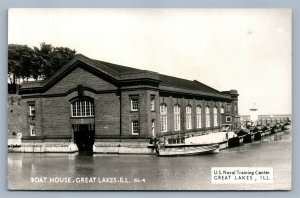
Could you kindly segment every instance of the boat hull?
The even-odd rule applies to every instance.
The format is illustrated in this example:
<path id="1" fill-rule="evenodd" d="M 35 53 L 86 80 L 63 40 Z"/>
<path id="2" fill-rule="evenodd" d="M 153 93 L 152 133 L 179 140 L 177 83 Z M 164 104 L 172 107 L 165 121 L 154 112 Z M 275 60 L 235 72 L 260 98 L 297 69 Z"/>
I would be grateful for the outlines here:
<path id="1" fill-rule="evenodd" d="M 218 153 L 219 151 L 219 145 L 217 144 L 204 144 L 206 145 L 198 144 L 178 144 L 174 145 L 167 145 L 163 147 L 158 148 L 157 151 L 157 155 L 160 156 L 177 156 L 194 155 L 198 155 L 208 153 Z"/>

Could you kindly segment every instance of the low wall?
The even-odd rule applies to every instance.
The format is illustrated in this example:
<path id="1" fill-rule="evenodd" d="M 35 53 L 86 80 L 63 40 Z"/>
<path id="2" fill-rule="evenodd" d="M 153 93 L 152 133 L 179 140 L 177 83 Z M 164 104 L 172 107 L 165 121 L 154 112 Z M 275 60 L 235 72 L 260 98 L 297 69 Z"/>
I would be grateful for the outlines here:
<path id="1" fill-rule="evenodd" d="M 156 153 L 154 146 L 149 144 L 148 140 L 144 139 L 143 140 L 129 139 L 96 139 L 93 148 L 93 153 L 114 154 L 140 154 L 155 155 Z M 58 152 L 65 153 L 72 153 L 78 151 L 77 145 L 73 142 L 69 140 L 65 140 L 61 142 L 57 141 L 41 140 L 43 141 L 31 140 L 21 141 L 21 144 L 14 144 L 19 146 L 12 146 L 13 144 L 8 144 L 9 148 L 9 152 L 33 152 L 42 153 L 47 152 L 52 153 L 50 152 L 60 153 Z M 193 138 L 204 138 L 207 136 L 211 137 L 206 141 L 211 141 L 212 137 L 218 143 L 220 144 L 220 149 L 224 149 L 228 147 L 228 144 L 226 140 L 226 133 L 210 133 L 210 135 L 201 136 L 197 136 Z"/>
<path id="2" fill-rule="evenodd" d="M 96 153 L 105 153 L 124 154 L 155 154 L 155 149 L 148 144 L 150 143 L 136 142 L 95 142 L 94 146 L 93 147 L 93 152 Z"/>
<path id="3" fill-rule="evenodd" d="M 147 143 L 141 142 L 95 142 L 93 148 L 93 153 L 120 154 L 148 154 L 150 155 L 155 154 L 155 149 Z M 72 142 L 61 143 L 57 142 L 24 142 L 19 146 L 14 146 L 8 145 L 8 152 L 26 152 L 47 153 L 45 152 L 52 153 L 73 153 L 78 151 L 77 145 Z"/>
<path id="4" fill-rule="evenodd" d="M 8 151 L 11 152 L 36 152 L 38 153 L 51 152 L 60 153 L 58 152 L 67 153 L 71 153 L 79 151 L 75 143 L 69 142 L 65 143 L 51 142 L 40 142 L 36 143 L 32 142 L 30 143 L 22 143 L 21 146 L 17 147 L 8 147 Z"/>

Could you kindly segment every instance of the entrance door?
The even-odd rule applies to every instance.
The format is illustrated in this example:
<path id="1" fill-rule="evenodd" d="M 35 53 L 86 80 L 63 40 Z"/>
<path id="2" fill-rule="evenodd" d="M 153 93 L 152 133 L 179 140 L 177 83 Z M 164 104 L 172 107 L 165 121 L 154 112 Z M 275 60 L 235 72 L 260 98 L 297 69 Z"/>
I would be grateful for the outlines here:
<path id="1" fill-rule="evenodd" d="M 95 133 L 93 125 L 83 124 L 79 124 L 81 125 L 73 125 L 74 133 L 74 140 L 80 152 L 81 151 L 93 151 L 93 146 L 95 138 Z"/>

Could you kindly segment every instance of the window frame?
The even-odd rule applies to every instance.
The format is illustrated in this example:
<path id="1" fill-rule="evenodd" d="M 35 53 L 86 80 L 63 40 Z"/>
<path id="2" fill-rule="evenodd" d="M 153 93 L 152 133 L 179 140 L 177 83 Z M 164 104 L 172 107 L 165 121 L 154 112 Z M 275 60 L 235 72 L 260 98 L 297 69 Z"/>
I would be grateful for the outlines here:
<path id="1" fill-rule="evenodd" d="M 131 97 L 130 100 L 131 105 L 129 106 L 131 106 L 130 109 L 131 111 L 135 112 L 139 111 L 139 98 L 137 97 Z M 134 101 L 136 101 L 136 105 L 135 106 Z M 133 107 L 137 106 L 136 107 L 136 108 Z"/>
<path id="2" fill-rule="evenodd" d="M 209 122 L 211 122 L 210 115 L 210 107 L 208 106 L 206 106 L 205 111 L 205 122 L 206 120 L 205 127 L 207 128 L 211 127 L 211 123 Z"/>
<path id="3" fill-rule="evenodd" d="M 29 112 L 29 116 L 33 116 L 32 117 L 36 115 L 36 113 L 35 102 L 29 102 L 28 104 Z"/>
<path id="4" fill-rule="evenodd" d="M 140 129 L 139 120 L 132 120 L 131 123 L 131 131 L 132 133 L 130 134 L 135 135 L 139 135 L 140 133 Z M 134 131 L 134 127 L 137 127 L 137 132 Z M 134 123 L 137 123 L 137 126 L 134 126 Z"/>
<path id="5" fill-rule="evenodd" d="M 213 110 L 213 125 L 214 127 L 218 127 L 219 126 L 218 119 L 218 111 L 217 107 L 214 107 Z"/>
<path id="6" fill-rule="evenodd" d="M 202 128 L 202 110 L 201 106 L 197 106 L 196 109 L 196 128 Z"/>
<path id="7" fill-rule="evenodd" d="M 30 136 L 36 136 L 36 125 L 34 123 L 30 123 L 29 126 Z"/>
<path id="8" fill-rule="evenodd" d="M 155 95 L 151 95 L 150 98 L 151 104 L 150 102 L 151 106 L 151 111 L 155 111 Z"/>
<path id="9" fill-rule="evenodd" d="M 238 104 L 234 103 L 234 113 L 237 114 L 238 114 L 238 110 L 237 105 Z"/>
<path id="10" fill-rule="evenodd" d="M 193 106 L 190 105 L 186 106 L 186 128 L 187 130 L 191 130 L 192 128 L 192 107 Z"/>
<path id="11" fill-rule="evenodd" d="M 226 113 L 231 113 L 231 107 L 232 109 L 231 103 L 227 103 L 226 106 Z"/>
<path id="12" fill-rule="evenodd" d="M 71 108 L 71 117 L 74 118 L 90 118 L 95 116 L 95 111 L 94 102 L 92 99 L 86 98 L 80 98 L 82 99 L 77 99 L 72 101 L 70 106 Z"/>
<path id="13" fill-rule="evenodd" d="M 220 114 L 224 114 L 225 112 L 225 108 L 222 106 L 220 109 Z"/>
<path id="14" fill-rule="evenodd" d="M 230 116 L 226 116 L 225 118 L 226 122 L 232 122 L 232 117 Z M 229 119 L 231 120 L 228 120 Z"/>
<path id="15" fill-rule="evenodd" d="M 181 117 L 181 112 L 180 105 L 176 104 L 173 109 L 174 111 L 174 131 L 180 131 L 181 129 L 181 119 L 180 115 Z"/>
<path id="16" fill-rule="evenodd" d="M 167 105 L 165 104 L 161 104 L 160 107 L 160 111 L 161 127 L 161 132 L 167 132 L 168 130 L 168 124 L 167 119 L 168 121 L 167 110 L 168 112 L 167 107 Z"/>
<path id="17" fill-rule="evenodd" d="M 152 135 L 154 138 L 155 134 L 155 119 L 152 119 L 151 124 L 151 129 Z"/>

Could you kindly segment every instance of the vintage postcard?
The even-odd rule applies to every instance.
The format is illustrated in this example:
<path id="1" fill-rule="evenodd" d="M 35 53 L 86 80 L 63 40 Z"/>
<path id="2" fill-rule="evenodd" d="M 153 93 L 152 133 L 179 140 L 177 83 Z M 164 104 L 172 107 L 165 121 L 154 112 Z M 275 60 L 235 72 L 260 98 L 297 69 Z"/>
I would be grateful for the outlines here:
<path id="1" fill-rule="evenodd" d="M 8 114 L 8 190 L 291 190 L 292 119 L 291 84 L 291 29 L 292 11 L 288 9 L 9 9 L 8 14 L 8 96 L 7 100 Z"/>

